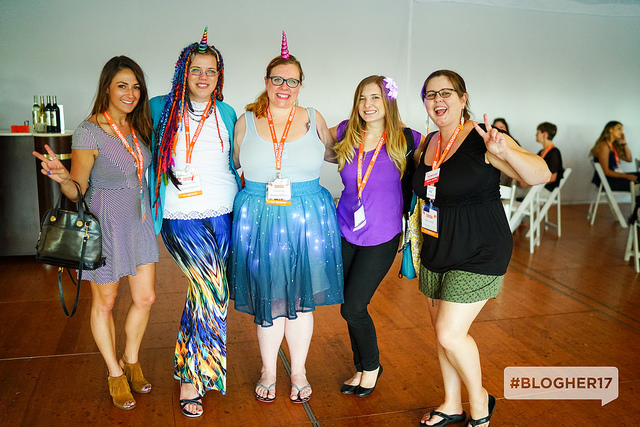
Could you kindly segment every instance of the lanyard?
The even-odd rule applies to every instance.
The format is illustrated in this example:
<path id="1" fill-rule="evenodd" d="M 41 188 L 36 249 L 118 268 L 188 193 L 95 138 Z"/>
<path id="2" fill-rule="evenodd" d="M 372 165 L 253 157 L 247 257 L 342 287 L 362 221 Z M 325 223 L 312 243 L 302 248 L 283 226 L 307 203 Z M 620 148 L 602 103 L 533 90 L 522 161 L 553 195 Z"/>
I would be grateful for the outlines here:
<path id="1" fill-rule="evenodd" d="M 207 118 L 212 104 L 211 98 L 210 98 L 200 119 L 196 130 L 193 137 L 193 142 L 190 137 L 189 118 L 188 112 L 186 104 L 184 107 L 184 112 L 183 116 L 184 120 L 186 143 L 186 163 L 189 164 L 191 163 L 191 158 L 194 147 L 197 140 L 200 134 L 205 122 Z M 221 145 L 223 144 L 221 139 Z"/>
<path id="2" fill-rule="evenodd" d="M 376 160 L 381 149 L 384 144 L 386 137 L 386 131 L 385 131 L 378 142 L 376 148 L 367 168 L 364 178 L 362 176 L 362 170 L 364 158 L 364 131 L 362 140 L 359 145 L 357 173 L 358 199 L 361 199 L 363 192 L 365 186 L 368 180 L 374 164 L 375 164 Z"/>
<path id="3" fill-rule="evenodd" d="M 271 109 L 267 108 L 267 117 L 270 131 L 273 143 L 275 156 L 276 165 L 276 169 L 279 175 L 281 168 L 281 164 L 282 156 L 284 149 L 284 145 L 292 123 L 295 115 L 296 106 L 294 105 L 291 110 L 280 141 L 279 144 L 277 138 L 275 131 L 275 128 L 270 110 Z"/>
<path id="4" fill-rule="evenodd" d="M 432 164 L 432 170 L 438 169 L 440 167 L 454 143 L 457 136 L 461 130 L 463 126 L 461 125 L 455 128 L 456 129 L 451 137 L 442 154 L 440 153 L 441 141 L 441 133 L 439 132 L 438 136 L 438 140 L 436 148 L 436 152 Z"/>
<path id="5" fill-rule="evenodd" d="M 135 145 L 136 151 L 134 151 L 121 132 L 116 124 L 110 116 L 106 110 L 103 114 L 110 125 L 116 134 L 122 142 L 124 146 L 134 158 L 136 165 L 137 174 L 139 179 L 141 188 L 143 187 L 143 156 L 137 137 L 132 126 L 131 131 L 133 140 Z"/>
<path id="6" fill-rule="evenodd" d="M 610 142 L 609 141 L 608 145 L 610 149 L 614 154 L 616 166 L 617 167 L 619 163 L 619 157 L 617 152 L 614 148 Z"/>
<path id="7" fill-rule="evenodd" d="M 548 153 L 554 146 L 553 143 L 546 148 L 544 150 L 540 155 L 540 157 L 544 159 L 545 157 Z"/>

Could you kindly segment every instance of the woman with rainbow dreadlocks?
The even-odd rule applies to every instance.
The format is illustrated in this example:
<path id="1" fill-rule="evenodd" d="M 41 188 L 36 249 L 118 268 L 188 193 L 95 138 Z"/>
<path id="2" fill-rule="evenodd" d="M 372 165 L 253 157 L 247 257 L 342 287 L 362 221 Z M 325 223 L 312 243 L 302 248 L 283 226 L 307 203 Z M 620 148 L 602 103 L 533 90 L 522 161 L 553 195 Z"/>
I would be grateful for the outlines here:
<path id="1" fill-rule="evenodd" d="M 234 153 L 237 166 L 242 165 L 247 184 L 235 199 L 231 255 L 229 267 L 230 290 L 235 309 L 254 316 L 263 367 L 253 395 L 261 402 L 272 402 L 275 398 L 276 371 L 279 348 L 285 336 L 289 348 L 291 372 L 290 399 L 295 403 L 303 403 L 309 400 L 312 391 L 306 376 L 305 364 L 313 331 L 313 312 L 316 306 L 343 303 L 343 276 L 339 233 L 334 202 L 329 192 L 318 183 L 325 152 L 331 152 L 332 139 L 322 115 L 313 109 L 297 106 L 297 100 L 303 75 L 300 63 L 288 52 L 284 31 L 282 53 L 268 64 L 264 80 L 266 89 L 238 120 L 234 141 L 240 149 Z"/>
<path id="2" fill-rule="evenodd" d="M 160 232 L 166 247 L 189 280 L 189 284 L 176 345 L 174 378 L 181 380 L 180 403 L 182 413 L 189 417 L 197 417 L 203 414 L 202 396 L 211 389 L 226 394 L 226 326 L 229 295 L 226 274 L 233 203 L 240 182 L 232 163 L 232 138 L 237 117 L 233 108 L 223 102 L 224 63 L 220 52 L 212 45 L 207 45 L 207 28 L 201 42 L 191 44 L 182 51 L 176 64 L 171 90 L 168 95 L 153 98 L 150 103 L 154 129 L 153 146 L 153 169 L 150 173 L 152 208 L 156 234 Z"/>

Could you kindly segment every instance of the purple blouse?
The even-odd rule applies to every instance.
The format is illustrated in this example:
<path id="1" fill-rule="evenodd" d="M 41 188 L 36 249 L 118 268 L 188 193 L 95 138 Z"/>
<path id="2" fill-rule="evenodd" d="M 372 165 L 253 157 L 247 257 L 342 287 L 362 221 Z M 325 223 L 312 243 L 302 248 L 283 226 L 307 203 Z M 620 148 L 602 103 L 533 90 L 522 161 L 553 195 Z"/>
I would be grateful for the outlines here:
<path id="1" fill-rule="evenodd" d="M 357 158 L 359 151 L 356 147 L 353 161 L 346 164 L 340 174 L 344 187 L 337 208 L 337 216 L 341 234 L 350 243 L 361 246 L 375 246 L 389 241 L 402 231 L 402 219 L 403 198 L 401 188 L 401 175 L 386 152 L 386 143 L 381 149 L 363 192 L 362 201 L 367 225 L 354 232 L 354 208 L 357 202 L 358 191 L 357 182 Z M 337 136 L 340 141 L 344 136 L 348 122 L 346 119 L 337 126 Z M 363 163 L 363 176 L 366 170 L 375 150 L 365 152 Z M 412 130 L 415 149 L 419 144 L 422 136 L 419 132 Z"/>

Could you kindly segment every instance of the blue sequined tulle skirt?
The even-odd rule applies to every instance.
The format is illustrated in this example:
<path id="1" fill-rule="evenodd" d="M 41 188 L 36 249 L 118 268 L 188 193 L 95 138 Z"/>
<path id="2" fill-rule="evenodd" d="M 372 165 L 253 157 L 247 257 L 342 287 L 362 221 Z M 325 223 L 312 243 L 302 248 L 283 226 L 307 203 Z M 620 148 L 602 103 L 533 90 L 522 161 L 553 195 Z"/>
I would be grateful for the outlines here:
<path id="1" fill-rule="evenodd" d="M 321 305 L 339 304 L 343 302 L 343 270 L 341 254 L 341 242 L 334 202 L 329 192 L 319 184 L 319 180 L 292 183 L 292 200 L 290 206 L 269 205 L 265 203 L 266 183 L 247 181 L 244 189 L 237 194 L 234 202 L 231 249 L 228 275 L 230 298 L 235 301 L 234 309 L 253 315 L 255 323 L 264 326 L 271 326 L 274 318 L 282 317 L 297 319 L 297 312 L 309 312 Z"/>

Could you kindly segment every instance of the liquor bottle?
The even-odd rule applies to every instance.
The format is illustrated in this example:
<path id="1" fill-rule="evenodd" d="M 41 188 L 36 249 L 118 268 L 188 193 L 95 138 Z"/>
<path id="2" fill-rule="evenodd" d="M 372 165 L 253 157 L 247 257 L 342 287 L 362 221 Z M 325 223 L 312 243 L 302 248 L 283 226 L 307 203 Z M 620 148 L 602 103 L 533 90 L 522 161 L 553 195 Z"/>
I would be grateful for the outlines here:
<path id="1" fill-rule="evenodd" d="M 36 94 L 34 97 L 34 103 L 32 107 L 32 132 L 36 132 L 36 124 L 38 123 L 39 117 L 39 108 L 38 97 Z"/>
<path id="2" fill-rule="evenodd" d="M 46 128 L 44 126 L 46 125 L 45 108 L 44 100 L 44 96 L 40 96 L 39 117 L 38 123 L 40 123 L 41 124 L 42 132 L 46 132 Z"/>
<path id="3" fill-rule="evenodd" d="M 52 133 L 53 131 L 52 114 L 51 95 L 47 96 L 47 103 L 45 106 L 46 133 Z"/>
<path id="4" fill-rule="evenodd" d="M 52 132 L 56 133 L 60 133 L 61 132 L 60 125 L 60 110 L 57 104 L 57 97 L 53 95 L 53 100 L 51 112 L 52 124 L 52 128 L 53 128 Z"/>

